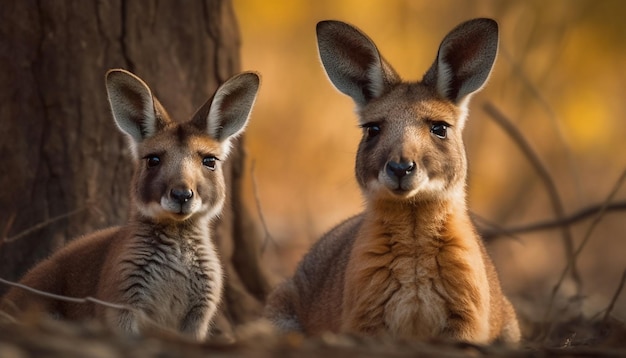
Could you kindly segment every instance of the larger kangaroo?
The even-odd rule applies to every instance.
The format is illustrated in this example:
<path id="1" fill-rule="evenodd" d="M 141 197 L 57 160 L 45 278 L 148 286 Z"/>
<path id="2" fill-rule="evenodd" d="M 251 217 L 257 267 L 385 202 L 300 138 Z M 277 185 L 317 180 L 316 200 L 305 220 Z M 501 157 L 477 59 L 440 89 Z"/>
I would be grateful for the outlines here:
<path id="1" fill-rule="evenodd" d="M 440 338 L 481 343 L 497 341 L 516 342 L 521 338 L 513 307 L 502 292 L 495 269 L 468 215 L 465 190 L 467 166 L 462 136 L 470 96 L 481 88 L 489 76 L 498 48 L 498 25 L 491 19 L 476 19 L 460 24 L 443 39 L 434 63 L 420 82 L 404 82 L 381 56 L 375 45 L 366 35 L 350 25 L 336 21 L 324 21 L 317 24 L 318 47 L 322 63 L 334 87 L 354 100 L 363 134 L 356 157 L 356 177 L 366 199 L 364 212 L 338 225 L 317 242 L 299 264 L 294 276 L 276 289 L 269 298 L 265 313 L 275 324 L 286 330 L 299 330 L 309 334 L 317 334 L 324 331 L 346 332 L 414 339 Z"/>
<path id="2" fill-rule="evenodd" d="M 71 303 L 42 297 L 14 287 L 4 297 L 3 310 L 22 309 L 34 306 L 64 318 L 77 320 L 97 318 L 124 332 L 137 333 L 157 327 L 180 332 L 196 339 L 205 339 L 220 300 L 223 285 L 221 265 L 210 237 L 210 222 L 221 212 L 226 191 L 221 162 L 228 156 L 231 140 L 242 132 L 247 123 L 259 86 L 259 77 L 253 73 L 243 73 L 232 78 L 222 85 L 211 99 L 199 109 L 190 121 L 180 124 L 172 120 L 144 82 L 132 74 L 122 70 L 112 70 L 106 74 L 106 86 L 115 124 L 128 136 L 135 162 L 135 170 L 130 192 L 131 214 L 127 225 L 103 230 L 75 240 L 30 270 L 20 282 L 25 285 L 50 293 L 73 297 L 91 297 L 132 308 L 128 310 L 108 308 L 101 305 Z"/>

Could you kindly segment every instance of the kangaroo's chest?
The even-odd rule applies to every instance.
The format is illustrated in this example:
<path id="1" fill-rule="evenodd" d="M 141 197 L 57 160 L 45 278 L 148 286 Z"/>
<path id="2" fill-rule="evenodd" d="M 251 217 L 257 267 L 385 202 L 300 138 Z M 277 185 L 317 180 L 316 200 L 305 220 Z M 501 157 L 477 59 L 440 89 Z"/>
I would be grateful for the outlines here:
<path id="1" fill-rule="evenodd" d="M 352 276 L 353 282 L 360 282 L 362 286 L 357 297 L 359 304 L 355 305 L 361 310 L 371 312 L 378 312 L 378 316 L 370 319 L 379 323 L 390 334 L 395 337 L 426 339 L 438 335 L 446 326 L 449 314 L 449 297 L 442 273 L 443 265 L 440 245 L 431 241 L 410 240 L 406 242 L 387 242 L 383 245 L 367 244 L 357 249 L 360 252 L 353 256 L 354 263 L 359 262 L 356 275 Z M 362 312 L 356 316 L 363 314 L 366 316 L 370 313 Z"/>
<path id="2" fill-rule="evenodd" d="M 213 247 L 189 240 L 171 240 L 164 237 L 157 239 L 143 240 L 130 247 L 124 258 L 120 263 L 123 283 L 120 287 L 124 290 L 123 294 L 124 300 L 130 305 L 150 313 L 152 319 L 169 326 L 176 326 L 183 320 L 188 313 L 196 307 L 208 307 L 216 304 L 220 294 L 221 280 L 221 268 Z"/>
<path id="3" fill-rule="evenodd" d="M 383 307 L 384 323 L 396 337 L 427 338 L 437 335 L 445 328 L 448 314 L 445 285 L 444 287 L 440 270 L 438 250 L 431 246 L 424 246 L 410 245 L 406 247 L 397 247 L 391 250 L 388 269 L 390 278 L 386 286 L 394 289 L 389 291 L 389 295 Z"/>
<path id="4" fill-rule="evenodd" d="M 389 282 L 388 286 L 396 286 L 397 288 L 390 296 L 384 307 L 384 321 L 389 328 L 396 336 L 426 338 L 437 335 L 445 328 L 448 317 L 448 294 L 442 273 L 446 265 L 445 258 L 442 254 L 442 244 L 431 238 L 419 238 L 417 239 L 393 244 L 389 253 L 389 265 L 390 277 L 393 282 Z"/>

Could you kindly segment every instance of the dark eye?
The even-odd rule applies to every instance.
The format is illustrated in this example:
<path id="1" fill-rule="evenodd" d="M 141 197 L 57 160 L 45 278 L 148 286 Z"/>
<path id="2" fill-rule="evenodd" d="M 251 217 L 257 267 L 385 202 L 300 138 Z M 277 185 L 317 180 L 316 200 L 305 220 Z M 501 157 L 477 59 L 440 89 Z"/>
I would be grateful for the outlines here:
<path id="1" fill-rule="evenodd" d="M 381 126 L 377 123 L 367 123 L 362 125 L 362 128 L 364 128 L 366 134 L 368 139 L 371 139 L 379 135 L 381 131 Z"/>
<path id="2" fill-rule="evenodd" d="M 445 139 L 447 136 L 447 131 L 448 125 L 445 123 L 441 122 L 437 122 L 432 124 L 430 131 L 436 136 L 441 139 Z"/>
<path id="3" fill-rule="evenodd" d="M 217 158 L 213 156 L 207 156 L 202 159 L 202 165 L 212 170 L 214 170 L 216 167 Z"/>
<path id="4" fill-rule="evenodd" d="M 154 155 L 150 155 L 145 158 L 146 159 L 147 167 L 149 168 L 153 168 L 159 165 L 160 163 L 160 159 L 158 156 Z"/>

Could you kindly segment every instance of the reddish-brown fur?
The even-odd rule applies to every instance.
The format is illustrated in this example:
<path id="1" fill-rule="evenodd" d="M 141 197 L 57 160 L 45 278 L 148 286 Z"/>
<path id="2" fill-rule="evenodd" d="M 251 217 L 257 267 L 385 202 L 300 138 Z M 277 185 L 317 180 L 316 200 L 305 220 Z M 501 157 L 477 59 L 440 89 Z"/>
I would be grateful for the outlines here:
<path id="1" fill-rule="evenodd" d="M 353 98 L 364 134 L 357 152 L 356 177 L 366 199 L 365 212 L 338 225 L 318 241 L 300 263 L 293 277 L 278 287 L 269 298 L 266 310 L 267 316 L 280 328 L 314 334 L 329 331 L 423 339 L 436 337 L 480 343 L 499 341 L 516 343 L 521 338 L 513 307 L 501 291 L 496 271 L 470 220 L 465 201 L 465 183 L 467 166 L 462 138 L 469 96 L 482 87 L 490 72 L 497 48 L 497 26 L 493 20 L 477 19 L 461 24 L 444 38 L 435 62 L 421 82 L 403 82 L 391 67 L 380 55 L 373 42 L 357 29 L 341 22 L 327 21 L 318 24 L 318 40 L 321 59 L 330 79 L 339 90 Z"/>

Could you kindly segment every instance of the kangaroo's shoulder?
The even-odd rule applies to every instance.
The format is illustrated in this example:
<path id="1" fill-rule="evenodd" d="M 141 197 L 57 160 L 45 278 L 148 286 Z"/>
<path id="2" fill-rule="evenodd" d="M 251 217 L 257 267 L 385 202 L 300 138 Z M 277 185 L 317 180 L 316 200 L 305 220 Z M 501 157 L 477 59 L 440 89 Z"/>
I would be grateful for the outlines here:
<path id="1" fill-rule="evenodd" d="M 65 251 L 72 252 L 86 250 L 101 250 L 105 247 L 107 247 L 119 239 L 118 237 L 126 235 L 124 226 L 114 226 L 112 227 L 104 228 L 82 236 L 80 236 L 70 242 L 60 250 L 60 252 Z"/>
<path id="2" fill-rule="evenodd" d="M 326 241 L 349 241 L 351 236 L 356 236 L 356 235 L 364 220 L 364 214 L 360 213 L 349 218 L 340 223 L 331 229 L 323 235 L 319 242 Z"/>
<path id="3" fill-rule="evenodd" d="M 307 281 L 316 280 L 324 281 L 329 277 L 334 275 L 334 271 L 341 272 L 347 264 L 349 253 L 357 236 L 357 233 L 363 222 L 363 214 L 359 214 L 348 219 L 342 222 L 323 235 L 311 248 L 301 261 L 296 271 L 296 275 L 306 277 Z M 328 260 L 335 265 L 326 265 L 320 263 Z"/>
<path id="4" fill-rule="evenodd" d="M 339 254 L 346 249 L 351 247 L 357 235 L 359 230 L 363 223 L 364 218 L 364 214 L 358 214 L 342 222 L 331 229 L 327 232 L 312 246 L 311 251 L 323 253 L 324 255 L 334 253 Z"/>
<path id="5" fill-rule="evenodd" d="M 104 257 L 108 248 L 122 229 L 122 227 L 115 226 L 96 231 L 92 233 L 77 237 L 69 242 L 61 248 L 53 252 L 46 258 L 41 261 L 38 266 L 33 267 L 29 272 L 36 270 L 41 271 L 58 271 L 54 268 L 65 270 L 70 268 L 71 264 L 78 257 L 82 256 L 89 260 L 97 259 L 97 257 Z M 92 264 L 96 262 L 92 261 Z"/>

